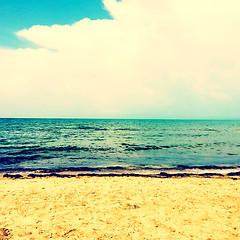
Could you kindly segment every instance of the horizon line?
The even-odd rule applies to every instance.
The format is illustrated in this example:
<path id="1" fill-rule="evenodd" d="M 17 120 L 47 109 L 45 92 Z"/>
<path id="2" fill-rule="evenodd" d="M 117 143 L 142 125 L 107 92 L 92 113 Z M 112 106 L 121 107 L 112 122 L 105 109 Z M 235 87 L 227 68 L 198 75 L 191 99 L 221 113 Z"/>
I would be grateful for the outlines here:
<path id="1" fill-rule="evenodd" d="M 218 121 L 225 120 L 240 120 L 240 118 L 119 118 L 95 117 L 0 117 L 0 119 L 60 119 L 67 119 L 92 120 L 217 120 L 215 121 L 220 120 Z"/>

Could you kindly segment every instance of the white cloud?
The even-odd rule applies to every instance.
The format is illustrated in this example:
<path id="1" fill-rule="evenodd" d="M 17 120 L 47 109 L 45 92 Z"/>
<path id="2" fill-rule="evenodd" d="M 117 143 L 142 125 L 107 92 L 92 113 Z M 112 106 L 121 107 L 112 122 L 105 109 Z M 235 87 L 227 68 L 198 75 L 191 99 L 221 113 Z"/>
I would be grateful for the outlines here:
<path id="1" fill-rule="evenodd" d="M 105 117 L 207 117 L 239 117 L 240 103 L 239 93 L 240 89 L 240 51 L 239 44 L 240 2 L 236 0 L 224 1 L 214 0 L 210 1 L 170 0 L 125 0 L 118 2 L 111 0 L 104 0 L 105 8 L 113 15 L 114 20 L 94 20 L 84 19 L 72 25 L 35 26 L 18 32 L 17 35 L 31 41 L 40 46 L 40 49 L 20 49 L 16 50 L 0 49 L 0 100 L 0 116 L 24 116 Z M 222 110 L 223 102 L 226 109 Z"/>

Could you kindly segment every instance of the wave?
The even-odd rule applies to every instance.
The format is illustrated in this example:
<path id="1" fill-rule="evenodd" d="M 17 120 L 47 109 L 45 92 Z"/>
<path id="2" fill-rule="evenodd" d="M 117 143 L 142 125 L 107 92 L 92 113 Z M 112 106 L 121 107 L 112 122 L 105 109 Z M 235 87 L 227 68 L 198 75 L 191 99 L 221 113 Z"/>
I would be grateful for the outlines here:
<path id="1" fill-rule="evenodd" d="M 107 130 L 113 131 L 111 130 L 116 131 L 127 131 L 131 132 L 132 131 L 138 131 L 141 129 L 133 128 L 127 128 L 129 127 L 123 128 L 105 128 L 93 126 L 83 125 L 81 125 L 77 127 L 78 129 L 85 130 L 103 131 L 109 131 Z"/>
<path id="2" fill-rule="evenodd" d="M 46 153 L 57 152 L 62 152 L 77 151 L 90 152 L 101 151 L 105 152 L 106 151 L 110 151 L 114 149 L 110 147 L 89 147 L 70 146 L 61 146 L 59 147 L 34 147 L 26 148 L 20 151 L 13 151 L 6 154 L 10 156 L 21 155 L 26 154 L 24 155 L 33 154 L 36 152 Z"/>
<path id="3" fill-rule="evenodd" d="M 136 151 L 153 150 L 159 150 L 163 149 L 176 148 L 180 146 L 176 145 L 163 145 L 159 146 L 153 145 L 140 145 L 132 144 L 122 143 L 121 145 L 125 147 L 124 151 Z"/>
<path id="4" fill-rule="evenodd" d="M 113 130 L 118 131 L 131 131 L 129 132 L 134 131 L 141 131 L 139 129 L 129 128 L 117 128 Z"/>
<path id="5" fill-rule="evenodd" d="M 30 161 L 42 159 L 42 156 L 38 154 L 33 154 L 35 155 L 25 156 L 13 156 L 9 157 L 9 156 L 0 157 L 0 163 L 4 165 L 9 165 L 21 163 L 26 161 Z M 47 157 L 44 158 L 47 159 Z"/>
<path id="6" fill-rule="evenodd" d="M 30 178 L 48 176 L 65 177 L 88 176 L 109 176 L 107 177 L 116 176 L 121 176 L 152 177 L 158 177 L 162 178 L 177 177 L 181 177 L 198 176 L 203 177 L 230 176 L 228 177 L 240 176 L 240 165 L 232 166 L 218 166 L 214 165 L 204 166 L 194 166 L 179 165 L 175 166 L 170 166 L 166 167 L 158 166 L 118 166 L 96 167 L 72 167 L 68 168 L 48 169 L 16 168 L 0 169 L 0 172 L 6 173 L 2 176 L 7 177 L 20 178 L 24 176 L 18 173 L 28 173 L 27 177 L 32 177 Z"/>
<path id="7" fill-rule="evenodd" d="M 78 129 L 84 130 L 88 130 L 101 131 L 106 131 L 109 129 L 105 128 L 101 128 L 89 126 L 84 125 L 80 125 L 79 127 L 78 125 Z"/>
<path id="8" fill-rule="evenodd" d="M 184 171 L 186 172 L 190 170 L 231 170 L 235 169 L 236 170 L 240 168 L 240 165 L 187 165 L 165 166 L 154 166 L 148 165 L 150 166 L 128 165 L 115 165 L 113 166 L 100 166 L 94 167 L 90 166 L 74 167 L 63 167 L 48 169 L 50 168 L 12 168 L 0 169 L 2 172 L 7 170 L 10 171 L 37 171 L 41 173 L 63 172 L 107 172 L 112 171 L 116 172 L 127 171 L 133 172 L 140 171 L 148 171 L 153 172 L 160 171 Z"/>
<path id="9" fill-rule="evenodd" d="M 210 128 L 206 128 L 204 129 L 203 130 L 203 131 L 216 132 L 221 132 L 219 130 Z"/>

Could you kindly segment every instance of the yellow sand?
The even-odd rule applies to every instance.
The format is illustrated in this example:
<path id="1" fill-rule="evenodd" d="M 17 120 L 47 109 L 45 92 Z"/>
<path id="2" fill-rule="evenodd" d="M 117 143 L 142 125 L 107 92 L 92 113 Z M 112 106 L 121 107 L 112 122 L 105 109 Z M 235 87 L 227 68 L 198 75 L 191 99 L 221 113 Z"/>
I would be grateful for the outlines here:
<path id="1" fill-rule="evenodd" d="M 60 178 L 52 177 L 50 178 L 26 179 L 13 180 L 9 179 L 0 179 L 0 239 L 89 239 L 182 239 L 198 239 L 202 240 L 219 239 L 233 240 L 240 239 L 240 180 L 222 179 L 189 178 L 173 179 L 165 179 L 134 177 L 100 177 Z"/>

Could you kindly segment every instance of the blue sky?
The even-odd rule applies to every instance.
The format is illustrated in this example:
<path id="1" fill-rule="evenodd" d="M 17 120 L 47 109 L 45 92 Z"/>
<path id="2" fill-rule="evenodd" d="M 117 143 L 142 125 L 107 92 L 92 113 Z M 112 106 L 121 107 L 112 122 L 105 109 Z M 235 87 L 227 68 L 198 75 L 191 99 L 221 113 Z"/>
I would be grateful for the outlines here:
<path id="1" fill-rule="evenodd" d="M 124 0 L 120 1 L 112 0 L 40 0 L 0 0 L 0 117 L 46 117 L 141 118 L 232 119 L 240 119 L 240 34 L 239 30 L 240 18 L 240 0 L 204 0 L 200 1 L 184 0 Z"/>
<path id="2" fill-rule="evenodd" d="M 104 6 L 101 0 L 40 0 L 0 0 L 0 46 L 4 47 L 17 48 L 24 47 L 35 46 L 26 40 L 17 38 L 13 33 L 26 28 L 29 28 L 34 25 L 49 25 L 58 24 L 62 25 L 67 24 L 71 24 L 84 18 L 89 18 L 93 20 L 100 19 L 111 19 L 109 12 L 104 9 Z"/>

